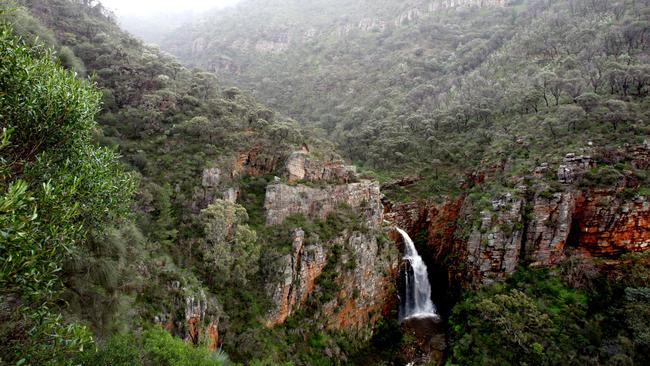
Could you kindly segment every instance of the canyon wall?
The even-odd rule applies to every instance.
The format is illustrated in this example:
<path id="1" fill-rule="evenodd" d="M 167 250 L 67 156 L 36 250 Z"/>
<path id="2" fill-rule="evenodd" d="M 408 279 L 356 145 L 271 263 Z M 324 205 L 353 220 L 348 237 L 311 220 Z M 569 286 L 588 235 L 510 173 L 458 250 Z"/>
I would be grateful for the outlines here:
<path id="1" fill-rule="evenodd" d="M 504 279 L 522 265 L 534 267 L 549 267 L 557 265 L 568 256 L 577 255 L 584 260 L 599 258 L 601 263 L 615 264 L 622 254 L 650 250 L 650 196 L 635 193 L 627 186 L 634 185 L 632 178 L 621 177 L 619 182 L 607 188 L 579 186 L 586 172 L 597 166 L 591 157 L 569 154 L 558 167 L 555 179 L 560 185 L 554 193 L 539 172 L 549 170 L 546 165 L 537 169 L 527 184 L 522 184 L 508 192 L 491 197 L 488 205 L 482 205 L 466 193 L 440 203 L 432 201 L 401 203 L 386 202 L 386 219 L 407 230 L 413 237 L 425 235 L 430 254 L 429 262 L 440 263 L 453 257 L 456 269 L 462 268 L 462 273 L 454 273 L 468 283 L 487 284 Z M 648 146 L 630 148 L 625 154 L 635 166 L 648 167 Z"/>
<path id="2" fill-rule="evenodd" d="M 319 319 L 324 328 L 357 332 L 361 337 L 368 337 L 372 325 L 378 319 L 391 296 L 398 265 L 398 252 L 390 241 L 382 239 L 383 209 L 379 184 L 368 180 L 358 180 L 353 169 L 338 162 L 323 162 L 310 158 L 306 147 L 289 155 L 282 172 L 284 179 L 278 178 L 267 186 L 264 206 L 267 227 L 280 225 L 289 217 L 298 213 L 311 220 L 325 220 L 343 205 L 357 214 L 363 228 L 345 228 L 331 239 L 307 238 L 303 228 L 293 228 L 291 251 L 277 259 L 275 268 L 278 279 L 267 284 L 267 292 L 274 305 L 267 315 L 266 325 L 270 327 L 280 325 L 300 308 L 307 306 L 315 312 L 310 318 Z M 322 283 L 321 276 L 329 277 L 329 284 Z"/>

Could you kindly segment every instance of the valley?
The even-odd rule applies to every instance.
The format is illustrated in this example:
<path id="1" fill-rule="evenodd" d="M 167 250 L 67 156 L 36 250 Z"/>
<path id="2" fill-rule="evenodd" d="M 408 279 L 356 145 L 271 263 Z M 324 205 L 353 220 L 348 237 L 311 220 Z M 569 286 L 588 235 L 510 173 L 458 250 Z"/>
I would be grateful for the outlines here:
<path id="1" fill-rule="evenodd" d="M 647 1 L 439 0 L 376 1 L 322 0 L 243 0 L 236 6 L 180 19 L 181 28 L 145 19 L 133 36 L 119 27 L 119 18 L 99 1 L 79 0 L 0 0 L 0 154 L 0 259 L 0 335 L 0 365 L 569 365 L 647 365 L 650 351 L 650 7 Z"/>

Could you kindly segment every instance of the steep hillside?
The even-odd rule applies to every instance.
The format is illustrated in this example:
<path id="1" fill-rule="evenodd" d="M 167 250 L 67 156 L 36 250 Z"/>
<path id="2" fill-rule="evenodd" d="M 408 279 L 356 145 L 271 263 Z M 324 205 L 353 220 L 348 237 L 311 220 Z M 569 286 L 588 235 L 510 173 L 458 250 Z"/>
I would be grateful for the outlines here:
<path id="1" fill-rule="evenodd" d="M 451 359 L 460 364 L 534 364 L 630 362 L 644 364 L 646 344 L 638 330 L 647 326 L 621 320 L 631 309 L 645 306 L 647 255 L 629 254 L 647 251 L 649 106 L 649 3 L 634 1 L 601 2 L 577 1 L 448 2 L 444 1 L 371 2 L 346 1 L 272 2 L 251 0 L 230 11 L 211 14 L 168 37 L 161 46 L 189 64 L 210 69 L 308 126 L 318 125 L 346 156 L 380 179 L 401 178 L 382 187 L 387 219 L 409 232 L 428 265 L 434 300 L 451 321 Z M 424 361 L 435 346 L 426 341 L 401 349 L 408 359 Z M 614 336 L 593 337 L 590 327 Z"/>
<path id="2" fill-rule="evenodd" d="M 126 34 L 97 0 L 0 0 L 0 183 L 0 365 L 229 365 L 234 361 L 249 365 L 393 365 L 416 364 L 647 365 L 650 328 L 650 153 L 649 134 L 648 3 L 641 1 L 456 1 L 245 0 L 238 8 L 215 13 L 167 37 L 164 47 L 198 69 L 188 69 L 171 56 Z M 419 280 L 427 277 L 437 312 L 404 320 L 397 317 L 413 286 L 416 256 Z M 393 228 L 404 228 L 419 253 L 400 260 L 399 252 L 408 241 Z"/>
<path id="3" fill-rule="evenodd" d="M 183 348 L 155 330 L 140 332 L 157 324 L 199 349 L 222 350 L 241 362 L 261 359 L 268 363 L 291 360 L 299 364 L 312 364 L 323 357 L 320 349 L 330 349 L 335 359 L 344 359 L 366 344 L 393 288 L 392 274 L 397 267 L 397 251 L 385 238 L 378 184 L 359 176 L 336 155 L 331 146 L 292 120 L 261 105 L 237 89 L 222 87 L 214 74 L 187 68 L 120 30 L 109 13 L 96 2 L 63 0 L 25 0 L 17 3 L 1 17 L 24 41 L 57 51 L 50 57 L 77 74 L 78 79 L 91 74 L 96 89 L 101 91 L 102 109 L 97 115 L 100 128 L 94 128 L 94 140 L 122 154 L 122 161 L 141 181 L 134 201 L 120 197 L 121 204 L 132 206 L 133 213 L 108 226 L 91 226 L 87 237 L 56 258 L 63 263 L 56 278 L 64 283 L 57 291 L 55 312 L 65 315 L 60 324 L 87 324 L 102 345 L 101 352 L 82 354 L 84 364 L 111 364 L 112 355 L 123 353 L 147 362 L 182 356 Z M 35 355 L 13 347 L 10 341 L 2 360 L 40 363 Z M 154 347 L 170 348 L 170 354 L 157 355 Z M 113 188 L 129 193 L 129 186 L 116 184 Z M 218 353 L 212 364 L 223 364 Z"/>
<path id="4" fill-rule="evenodd" d="M 505 2 L 443 1 L 371 2 L 347 1 L 271 2 L 248 0 L 235 10 L 213 14 L 169 36 L 161 46 L 189 64 L 213 70 L 222 78 L 254 92 L 256 96 L 307 125 L 317 124 L 355 162 L 382 173 L 420 172 L 425 176 L 438 176 L 423 189 L 429 194 L 453 192 L 457 180 L 466 171 L 506 161 L 517 170 L 533 170 L 535 161 L 555 160 L 590 143 L 603 148 L 641 142 L 647 133 L 648 55 L 647 29 L 649 16 L 647 2 L 632 1 L 604 2 L 578 1 L 564 2 L 522 1 Z"/>

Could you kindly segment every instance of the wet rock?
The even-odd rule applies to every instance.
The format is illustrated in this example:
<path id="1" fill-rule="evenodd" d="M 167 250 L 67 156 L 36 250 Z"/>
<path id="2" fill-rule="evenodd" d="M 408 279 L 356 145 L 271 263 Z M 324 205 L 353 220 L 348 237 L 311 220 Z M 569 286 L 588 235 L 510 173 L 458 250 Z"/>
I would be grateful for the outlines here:
<path id="1" fill-rule="evenodd" d="M 412 340 L 405 345 L 402 349 L 406 359 L 410 361 L 412 365 L 431 365 L 440 364 L 443 359 L 443 354 L 446 347 L 446 328 L 445 324 L 440 317 L 435 317 L 429 316 L 427 317 L 415 317 L 406 319 L 402 327 L 404 332 L 409 335 Z"/>

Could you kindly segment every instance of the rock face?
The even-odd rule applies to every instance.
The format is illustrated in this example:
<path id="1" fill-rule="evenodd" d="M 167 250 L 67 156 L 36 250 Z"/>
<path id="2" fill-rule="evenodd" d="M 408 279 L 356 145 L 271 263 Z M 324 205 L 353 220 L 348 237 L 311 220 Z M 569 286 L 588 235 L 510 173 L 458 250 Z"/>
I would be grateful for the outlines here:
<path id="1" fill-rule="evenodd" d="M 480 223 L 478 228 L 472 231 L 467 241 L 467 248 L 468 254 L 467 258 L 468 264 L 478 272 L 477 276 L 485 283 L 490 283 L 498 279 L 502 279 L 516 270 L 520 255 L 523 232 L 522 214 L 524 207 L 524 199 L 509 193 L 493 201 L 491 209 L 480 212 Z"/>
<path id="2" fill-rule="evenodd" d="M 167 289 L 169 293 L 174 295 L 174 303 L 171 308 L 166 310 L 155 317 L 155 323 L 162 325 L 165 329 L 174 334 L 180 335 L 184 338 L 186 342 L 196 345 L 205 343 L 211 351 L 218 348 L 219 339 L 218 322 L 221 312 L 220 307 L 215 299 L 208 297 L 204 291 L 199 289 L 191 289 L 180 286 L 180 282 L 176 281 L 171 281 Z"/>
<path id="3" fill-rule="evenodd" d="M 309 158 L 309 152 L 306 148 L 292 153 L 287 160 L 285 166 L 285 176 L 291 184 L 302 181 L 315 182 L 325 182 L 342 184 L 352 182 L 358 180 L 354 167 L 346 166 L 339 162 L 322 162 Z"/>
<path id="4" fill-rule="evenodd" d="M 292 253 L 285 256 L 280 260 L 281 276 L 281 280 L 277 283 L 268 284 L 267 290 L 276 306 L 268 316 L 266 324 L 269 327 L 282 324 L 293 311 L 298 306 L 305 301 L 307 297 L 313 290 L 315 286 L 315 280 L 321 273 L 327 262 L 326 254 L 323 245 L 305 245 L 305 232 L 301 229 L 296 229 L 293 235 Z"/>
<path id="5" fill-rule="evenodd" d="M 576 182 L 582 177 L 587 170 L 595 166 L 594 162 L 590 156 L 575 156 L 575 154 L 567 154 L 564 160 L 564 164 L 560 165 L 558 169 L 557 176 L 559 182 L 567 184 Z"/>
<path id="6" fill-rule="evenodd" d="M 271 184 L 267 188 L 264 206 L 266 213 L 266 222 L 269 226 L 281 224 L 286 218 L 293 214 L 302 214 L 309 218 L 315 219 L 317 218 L 324 219 L 342 204 L 346 204 L 362 212 L 370 224 L 376 227 L 382 222 L 383 214 L 383 207 L 380 200 L 381 193 L 377 182 L 363 181 L 358 183 L 332 186 L 327 186 L 323 188 L 315 188 L 302 185 L 292 186 L 280 183 Z"/>
<path id="7" fill-rule="evenodd" d="M 240 195 L 240 189 L 236 187 L 237 179 L 243 175 L 248 175 L 256 177 L 270 174 L 280 169 L 288 154 L 288 152 L 281 149 L 274 149 L 267 146 L 256 145 L 250 149 L 239 153 L 233 161 L 226 160 L 204 168 L 200 176 L 201 182 L 200 186 L 195 187 L 193 194 L 192 205 L 189 209 L 193 212 L 196 213 L 205 208 L 217 198 L 222 198 L 227 201 L 232 202 L 236 202 Z"/>
<path id="8" fill-rule="evenodd" d="M 377 320 L 386 304 L 391 300 L 394 276 L 398 269 L 398 254 L 395 248 L 386 243 L 380 243 L 372 232 L 368 233 L 354 232 L 347 239 L 348 254 L 343 260 L 349 268 L 350 261 L 354 261 L 355 266 L 339 277 L 339 283 L 340 289 L 335 299 L 324 306 L 324 313 L 328 320 L 328 327 L 332 329 L 353 329 L 360 331 Z M 328 314 L 333 314 L 330 318 Z"/>
<path id="9" fill-rule="evenodd" d="M 302 184 L 290 185 L 277 181 L 267 187 L 264 207 L 267 226 L 281 225 L 291 214 L 301 214 L 310 219 L 324 219 L 344 204 L 348 206 L 362 217 L 366 227 L 364 231 L 352 231 L 345 229 L 328 242 L 322 242 L 318 237 L 306 239 L 306 234 L 302 228 L 295 228 L 292 234 L 292 246 L 290 252 L 279 257 L 274 266 L 278 279 L 267 284 L 267 291 L 274 304 L 266 319 L 266 325 L 271 327 L 281 324 L 292 314 L 307 302 L 318 303 L 313 318 L 324 328 L 352 331 L 366 337 L 392 295 L 393 277 L 398 267 L 398 254 L 395 247 L 378 239 L 383 221 L 383 209 L 379 184 L 371 181 L 350 182 L 354 176 L 354 171 L 339 163 L 325 163 L 312 160 L 307 149 L 303 149 L 290 155 L 285 164 L 284 176 L 291 182 L 306 181 L 318 183 L 319 189 Z M 326 269 L 336 293 L 323 297 L 319 278 Z"/>
<path id="10" fill-rule="evenodd" d="M 202 181 L 202 186 L 205 188 L 213 188 L 218 186 L 220 182 L 221 176 L 221 170 L 218 168 L 211 168 L 203 170 Z"/>
<path id="11" fill-rule="evenodd" d="M 527 228 L 526 239 L 526 251 L 532 266 L 547 266 L 555 264 L 565 257 L 564 250 L 572 225 L 576 202 L 576 194 L 572 192 L 561 192 L 554 194 L 548 198 L 538 196 L 534 198 L 532 210 Z"/>
<path id="12" fill-rule="evenodd" d="M 287 156 L 283 151 L 278 151 L 270 147 L 256 146 L 249 150 L 240 153 L 232 166 L 231 175 L 233 178 L 238 177 L 244 174 L 248 174 L 252 176 L 260 176 L 273 173 L 281 167 Z"/>
<path id="13" fill-rule="evenodd" d="M 574 219 L 570 240 L 571 244 L 583 249 L 594 257 L 613 257 L 625 253 L 643 251 L 650 249 L 650 197 L 646 196 L 636 197 L 630 200 L 623 200 L 610 190 L 594 190 L 577 198 Z"/>
<path id="14" fill-rule="evenodd" d="M 208 39 L 202 35 L 197 35 L 188 48 L 190 55 L 194 58 L 200 58 L 207 53 L 211 54 L 210 61 L 203 65 L 210 71 L 238 74 L 248 67 L 243 63 L 237 63 L 225 55 L 256 53 L 263 55 L 280 55 L 288 51 L 297 44 L 310 41 L 317 37 L 326 37 L 330 35 L 340 38 L 345 38 L 355 31 L 362 32 L 382 32 L 414 23 L 433 13 L 455 8 L 467 8 L 474 7 L 481 8 L 505 6 L 506 0 L 431 0 L 411 2 L 410 6 L 393 14 L 384 14 L 381 18 L 371 16 L 354 20 L 346 16 L 340 21 L 333 25 L 327 23 L 314 25 L 306 24 L 301 27 L 287 27 L 287 25 L 277 25 L 271 28 L 267 27 L 258 30 L 252 37 L 229 39 L 224 38 Z M 231 51 L 223 54 L 223 48 Z M 221 48 L 222 52 L 214 52 Z"/>
<path id="15" fill-rule="evenodd" d="M 299 229 L 294 232 L 293 252 L 280 260 L 281 278 L 279 282 L 268 285 L 267 289 L 275 305 L 268 315 L 266 323 L 269 327 L 281 324 L 294 312 L 303 305 L 317 288 L 317 281 L 332 254 L 328 249 L 338 245 L 344 248 L 344 253 L 341 259 L 343 266 L 347 269 L 354 262 L 354 269 L 344 270 L 337 280 L 338 290 L 336 296 L 319 309 L 319 319 L 324 320 L 323 326 L 331 329 L 352 330 L 360 330 L 373 323 L 381 312 L 390 295 L 390 289 L 392 285 L 392 275 L 397 268 L 397 254 L 389 248 L 382 248 L 374 235 L 359 232 L 345 233 L 327 243 L 304 244 L 304 231 Z"/>
<path id="16" fill-rule="evenodd" d="M 556 265 L 569 255 L 578 255 L 582 258 L 597 257 L 607 259 L 608 263 L 614 263 L 620 254 L 650 250 L 650 196 L 626 196 L 623 187 L 629 183 L 636 185 L 633 177 L 626 177 L 613 187 L 605 189 L 578 189 L 575 184 L 580 182 L 585 172 L 595 166 L 595 162 L 591 157 L 568 154 L 558 169 L 557 181 L 564 184 L 559 192 L 549 193 L 533 187 L 545 187 L 543 180 L 550 168 L 546 163 L 533 171 L 531 175 L 533 181 L 530 186 L 521 185 L 512 193 L 501 195 L 492 200 L 491 205 L 477 213 L 477 203 L 464 196 L 438 204 L 431 202 L 416 202 L 404 204 L 386 203 L 386 219 L 405 229 L 413 236 L 425 231 L 430 249 L 429 261 L 440 262 L 442 255 L 455 258 L 459 267 L 466 266 L 465 272 L 470 275 L 468 281 L 475 283 L 489 283 L 503 279 L 516 270 L 519 263 L 536 267 L 550 267 Z M 650 164 L 650 150 L 643 146 L 630 148 L 618 152 L 616 159 L 624 159 L 638 169 L 646 169 Z"/>
<path id="17" fill-rule="evenodd" d="M 436 0 L 431 3 L 428 8 L 431 12 L 452 8 L 459 7 L 499 7 L 503 7 L 507 1 L 503 0 Z"/>

